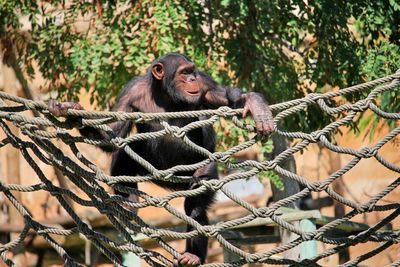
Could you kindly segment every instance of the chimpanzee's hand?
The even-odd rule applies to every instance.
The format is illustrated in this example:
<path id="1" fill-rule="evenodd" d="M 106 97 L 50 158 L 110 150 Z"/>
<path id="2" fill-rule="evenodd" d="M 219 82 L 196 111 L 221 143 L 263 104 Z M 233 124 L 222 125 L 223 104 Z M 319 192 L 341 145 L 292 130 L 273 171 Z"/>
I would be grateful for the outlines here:
<path id="1" fill-rule="evenodd" d="M 243 113 L 244 118 L 249 110 L 250 111 L 255 121 L 258 134 L 262 135 L 266 135 L 270 133 L 274 130 L 274 121 L 272 113 L 269 107 L 264 100 L 262 96 L 256 93 L 249 92 L 251 93 L 242 94 L 242 98 L 246 101 L 245 102 Z"/>
<path id="2" fill-rule="evenodd" d="M 48 101 L 48 108 L 49 112 L 55 116 L 64 116 L 64 117 L 68 115 L 67 112 L 69 109 L 82 110 L 83 110 L 83 108 L 79 103 L 71 102 L 58 102 L 52 99 Z"/>

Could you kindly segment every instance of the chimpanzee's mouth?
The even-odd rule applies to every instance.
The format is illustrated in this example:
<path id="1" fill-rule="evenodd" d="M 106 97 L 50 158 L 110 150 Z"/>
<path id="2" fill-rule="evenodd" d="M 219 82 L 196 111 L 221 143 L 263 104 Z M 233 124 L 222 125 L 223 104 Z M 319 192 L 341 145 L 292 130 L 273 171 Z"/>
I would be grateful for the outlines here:
<path id="1" fill-rule="evenodd" d="M 193 96 L 198 96 L 200 94 L 200 90 L 189 91 L 187 90 L 185 91 L 188 95 Z"/>

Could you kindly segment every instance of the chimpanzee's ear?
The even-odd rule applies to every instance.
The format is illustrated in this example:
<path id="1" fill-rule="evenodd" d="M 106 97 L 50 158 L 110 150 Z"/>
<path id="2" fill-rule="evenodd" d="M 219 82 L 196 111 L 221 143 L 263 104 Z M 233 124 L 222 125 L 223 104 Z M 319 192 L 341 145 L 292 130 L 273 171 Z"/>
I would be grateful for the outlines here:
<path id="1" fill-rule="evenodd" d="M 162 80 L 163 79 L 165 74 L 164 72 L 164 68 L 162 63 L 159 63 L 155 64 L 152 68 L 152 73 L 155 78 L 159 80 Z"/>

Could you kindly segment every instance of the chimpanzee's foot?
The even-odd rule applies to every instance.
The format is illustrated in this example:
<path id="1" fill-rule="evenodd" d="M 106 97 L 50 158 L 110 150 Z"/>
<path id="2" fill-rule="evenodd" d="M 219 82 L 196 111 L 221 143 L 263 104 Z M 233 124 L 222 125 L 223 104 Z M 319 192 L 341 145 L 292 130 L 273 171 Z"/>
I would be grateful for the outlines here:
<path id="1" fill-rule="evenodd" d="M 185 252 L 174 262 L 176 266 L 181 266 L 188 267 L 197 266 L 201 264 L 200 258 L 197 256 L 188 252 Z"/>

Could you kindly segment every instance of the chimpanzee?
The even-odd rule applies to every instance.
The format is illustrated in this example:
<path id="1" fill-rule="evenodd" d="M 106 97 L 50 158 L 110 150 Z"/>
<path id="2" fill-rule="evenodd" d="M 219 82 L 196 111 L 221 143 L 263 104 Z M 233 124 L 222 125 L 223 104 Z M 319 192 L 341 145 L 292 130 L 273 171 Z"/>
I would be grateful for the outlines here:
<path id="1" fill-rule="evenodd" d="M 274 127 L 272 113 L 261 95 L 256 93 L 244 93 L 236 88 L 225 87 L 218 84 L 207 74 L 198 70 L 193 62 L 185 55 L 178 53 L 169 53 L 153 62 L 145 75 L 137 77 L 128 82 L 122 93 L 117 100 L 114 110 L 128 112 L 167 112 L 197 110 L 222 106 L 228 106 L 234 108 L 244 107 L 243 117 L 250 111 L 256 123 L 256 127 L 259 134 L 264 135 L 272 132 Z M 204 160 L 204 156 L 197 153 L 188 148 L 181 139 L 171 136 L 164 136 L 159 138 L 140 141 L 128 144 L 133 150 L 159 170 L 167 169 L 177 165 L 183 165 L 192 164 Z M 144 168 L 128 156 L 124 151 L 103 145 L 102 149 L 108 152 L 112 152 L 111 175 L 115 176 L 124 175 L 134 176 L 148 174 Z M 186 251 L 176 260 L 177 264 L 188 266 L 195 266 L 205 262 L 207 251 L 208 237 L 200 236 L 186 240 Z M 214 193 L 210 191 L 194 197 L 189 197 L 185 199 L 184 207 L 186 214 L 203 225 L 208 224 L 207 209 L 213 201 Z M 212 126 L 205 126 L 188 132 L 187 136 L 190 140 L 212 152 L 215 148 L 215 133 Z M 210 164 L 193 172 L 176 173 L 176 175 L 192 176 L 205 180 L 218 178 L 217 167 L 215 163 Z M 58 103 L 54 101 L 49 101 L 49 111 L 56 116 L 65 116 L 68 109 L 83 109 L 78 103 L 70 102 Z M 125 137 L 129 134 L 133 126 L 131 121 L 110 123 L 114 136 Z M 87 127 L 80 130 L 82 135 L 103 139 L 109 139 L 112 137 L 107 132 Z M 156 183 L 172 190 L 185 190 L 195 188 L 196 183 L 169 183 L 164 181 Z M 159 131 L 164 128 L 158 123 L 153 122 L 146 124 L 135 124 L 138 133 Z M 168 119 L 168 124 L 180 127 L 203 118 L 180 118 L 178 119 Z M 137 189 L 137 184 L 129 183 L 123 184 Z M 125 193 L 115 190 L 117 194 L 127 197 Z M 193 230 L 192 226 L 188 225 L 187 230 Z"/>

